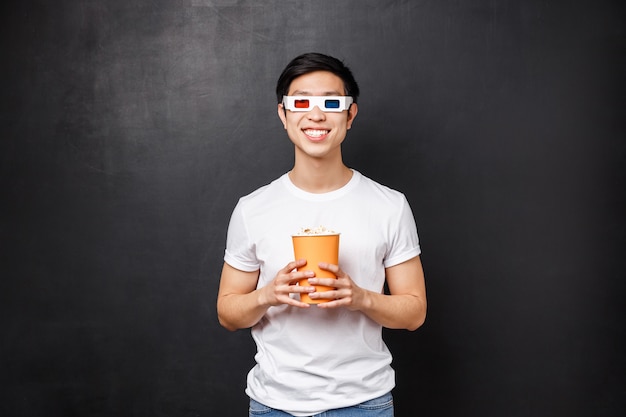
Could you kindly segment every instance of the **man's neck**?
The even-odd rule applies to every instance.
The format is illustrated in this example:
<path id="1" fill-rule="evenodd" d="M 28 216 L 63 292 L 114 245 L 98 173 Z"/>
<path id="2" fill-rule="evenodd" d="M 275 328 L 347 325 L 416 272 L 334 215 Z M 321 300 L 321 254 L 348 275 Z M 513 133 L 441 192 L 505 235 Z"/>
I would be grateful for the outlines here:
<path id="1" fill-rule="evenodd" d="M 297 158 L 294 167 L 289 173 L 290 179 L 295 186 L 305 191 L 312 193 L 324 193 L 336 190 L 346 185 L 352 177 L 353 171 L 343 164 L 342 160 L 336 161 L 330 161 L 322 159 L 309 159 L 299 162 Z"/>

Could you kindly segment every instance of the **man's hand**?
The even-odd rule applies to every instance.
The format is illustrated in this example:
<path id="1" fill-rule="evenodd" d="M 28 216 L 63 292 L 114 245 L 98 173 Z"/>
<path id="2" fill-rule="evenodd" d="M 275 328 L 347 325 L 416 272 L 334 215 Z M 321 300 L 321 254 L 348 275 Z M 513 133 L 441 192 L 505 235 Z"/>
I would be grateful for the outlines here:
<path id="1" fill-rule="evenodd" d="M 296 268 L 306 265 L 306 260 L 303 259 L 291 262 L 278 272 L 273 281 L 259 291 L 259 301 L 261 305 L 275 306 L 283 304 L 286 304 L 302 308 L 310 308 L 309 304 L 304 303 L 290 297 L 291 293 L 310 293 L 315 291 L 315 288 L 311 286 L 302 286 L 296 285 L 300 280 L 314 277 L 313 271 L 296 271 Z"/>
<path id="2" fill-rule="evenodd" d="M 308 282 L 312 285 L 321 285 L 335 288 L 335 290 L 320 292 L 314 292 L 309 294 L 310 298 L 316 300 L 333 300 L 316 305 L 321 308 L 328 308 L 345 307 L 351 310 L 360 310 L 366 299 L 367 291 L 357 286 L 346 272 L 342 270 L 336 265 L 325 263 L 320 263 L 319 268 L 333 273 L 338 278 L 310 278 Z"/>

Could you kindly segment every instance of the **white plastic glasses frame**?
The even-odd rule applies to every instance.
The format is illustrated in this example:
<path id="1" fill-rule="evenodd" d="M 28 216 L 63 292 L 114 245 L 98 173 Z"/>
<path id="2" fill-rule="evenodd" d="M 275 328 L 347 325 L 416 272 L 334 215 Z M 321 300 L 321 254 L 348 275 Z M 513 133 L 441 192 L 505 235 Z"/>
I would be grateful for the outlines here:
<path id="1" fill-rule="evenodd" d="M 283 100 L 282 103 L 285 109 L 295 112 L 307 112 L 312 110 L 316 106 L 325 112 L 341 112 L 350 108 L 350 106 L 353 102 L 353 98 L 350 96 L 283 96 Z"/>

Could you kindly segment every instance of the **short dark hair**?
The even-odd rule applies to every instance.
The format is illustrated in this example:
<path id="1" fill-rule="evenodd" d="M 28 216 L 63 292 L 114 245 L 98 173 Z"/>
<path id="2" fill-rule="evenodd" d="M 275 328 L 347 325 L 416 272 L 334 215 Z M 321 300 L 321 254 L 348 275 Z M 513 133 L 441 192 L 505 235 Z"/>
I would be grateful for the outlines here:
<path id="1" fill-rule="evenodd" d="M 276 90 L 277 99 L 278 103 L 282 102 L 284 95 L 287 95 L 291 82 L 296 78 L 302 75 L 317 71 L 329 71 L 343 80 L 346 95 L 351 96 L 356 104 L 359 94 L 359 87 L 351 71 L 343 62 L 336 58 L 319 53 L 305 53 L 293 59 L 285 68 L 279 78 L 277 83 Z"/>

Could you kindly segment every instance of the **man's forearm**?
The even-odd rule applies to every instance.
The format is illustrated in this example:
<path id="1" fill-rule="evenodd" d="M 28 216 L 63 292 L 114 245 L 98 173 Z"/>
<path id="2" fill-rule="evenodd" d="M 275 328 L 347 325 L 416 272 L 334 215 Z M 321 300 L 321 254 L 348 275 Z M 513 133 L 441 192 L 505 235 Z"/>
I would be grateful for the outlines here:
<path id="1" fill-rule="evenodd" d="M 360 310 L 370 318 L 380 324 L 384 327 L 394 329 L 406 329 L 412 331 L 417 329 L 424 323 L 426 315 L 426 301 L 415 295 L 408 294 L 394 295 L 388 295 L 367 291 L 364 297 L 363 305 Z"/>
<path id="2" fill-rule="evenodd" d="M 217 305 L 219 323 L 227 329 L 233 331 L 254 326 L 263 317 L 270 305 L 265 305 L 260 302 L 260 290 L 256 290 L 246 294 L 226 294 L 219 297 Z"/>

